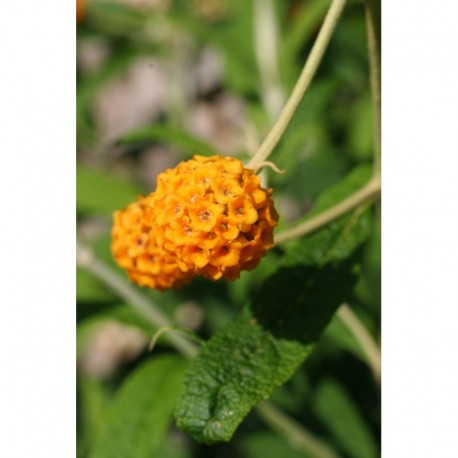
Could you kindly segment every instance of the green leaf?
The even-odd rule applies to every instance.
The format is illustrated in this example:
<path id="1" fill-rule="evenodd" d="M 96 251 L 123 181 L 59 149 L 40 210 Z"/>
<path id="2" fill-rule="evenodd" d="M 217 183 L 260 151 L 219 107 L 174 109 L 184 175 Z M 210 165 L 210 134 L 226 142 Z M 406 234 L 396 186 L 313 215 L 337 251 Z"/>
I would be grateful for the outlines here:
<path id="1" fill-rule="evenodd" d="M 320 265 L 326 262 L 337 262 L 347 258 L 369 237 L 371 224 L 371 215 L 367 205 L 362 209 L 357 209 L 345 215 L 306 237 L 293 240 L 285 245 L 289 263 L 301 263 L 309 265 Z M 361 166 L 352 171 L 345 179 L 322 194 L 317 201 L 315 207 L 304 220 L 307 220 L 334 206 L 365 185 L 371 176 L 371 166 Z"/>
<path id="2" fill-rule="evenodd" d="M 337 308 L 349 295 L 355 280 L 350 264 L 344 263 L 337 267 L 327 266 L 322 269 L 305 266 L 283 267 L 268 279 L 253 300 L 251 308 L 246 307 L 234 321 L 213 336 L 203 348 L 186 373 L 183 389 L 175 414 L 178 426 L 191 434 L 198 441 L 208 443 L 230 440 L 238 425 L 258 402 L 269 397 L 275 389 L 287 381 L 310 354 L 319 336 Z"/>
<path id="3" fill-rule="evenodd" d="M 162 356 L 148 360 L 132 373 L 123 384 L 108 408 L 91 454 L 90 458 L 151 458 L 158 456 L 156 452 L 164 439 L 171 420 L 173 408 L 187 362 L 176 356 Z"/>
<path id="4" fill-rule="evenodd" d="M 119 141 L 120 144 L 126 145 L 142 143 L 160 142 L 169 146 L 177 147 L 185 152 L 190 156 L 194 154 L 209 155 L 213 155 L 217 154 L 213 148 L 202 141 L 183 131 L 174 129 L 163 125 L 157 125 L 143 128 L 127 134 L 123 135 Z"/>
<path id="5" fill-rule="evenodd" d="M 350 456 L 356 458 L 376 458 L 380 455 L 371 432 L 367 425 L 358 408 L 339 383 L 332 380 L 325 380 L 320 385 L 314 396 L 314 409 L 319 417 L 325 424 L 327 428 L 338 441 L 344 451 Z"/>
<path id="6" fill-rule="evenodd" d="M 109 214 L 116 210 L 124 207 L 131 202 L 135 201 L 137 196 L 141 194 L 141 190 L 133 184 L 116 177 L 109 173 L 91 169 L 81 166 L 77 167 L 77 210 L 80 212 L 91 212 Z"/>

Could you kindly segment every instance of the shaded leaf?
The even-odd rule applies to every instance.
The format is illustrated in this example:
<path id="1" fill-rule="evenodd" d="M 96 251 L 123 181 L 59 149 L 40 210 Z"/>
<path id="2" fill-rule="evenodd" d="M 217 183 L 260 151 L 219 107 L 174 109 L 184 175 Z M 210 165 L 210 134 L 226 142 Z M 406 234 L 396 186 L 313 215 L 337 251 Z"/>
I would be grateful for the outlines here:
<path id="1" fill-rule="evenodd" d="M 174 404 L 181 384 L 186 362 L 177 356 L 163 356 L 146 361 L 128 377 L 119 390 L 107 410 L 90 458 L 152 458 L 156 456 L 156 451 L 163 441 L 170 423 Z"/>

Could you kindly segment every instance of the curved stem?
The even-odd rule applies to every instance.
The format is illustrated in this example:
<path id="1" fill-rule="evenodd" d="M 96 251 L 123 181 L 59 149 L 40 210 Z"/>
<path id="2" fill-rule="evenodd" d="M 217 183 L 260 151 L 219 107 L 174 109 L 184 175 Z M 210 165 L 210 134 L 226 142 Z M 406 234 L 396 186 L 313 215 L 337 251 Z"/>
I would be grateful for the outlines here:
<path id="1" fill-rule="evenodd" d="M 287 127 L 298 107 L 321 61 L 346 2 L 346 0 L 333 0 L 325 18 L 316 40 L 291 95 L 281 113 L 277 121 L 258 150 L 255 155 L 248 163 L 246 167 L 257 170 L 262 162 L 271 154 Z"/>
<path id="2" fill-rule="evenodd" d="M 367 357 L 367 361 L 377 382 L 380 383 L 381 371 L 381 356 L 379 347 L 367 329 L 356 314 L 347 304 L 342 304 L 337 312 L 337 315 L 355 338 L 361 347 Z"/>
<path id="3" fill-rule="evenodd" d="M 305 453 L 306 455 L 315 458 L 338 458 L 338 455 L 329 447 L 299 425 L 289 417 L 285 416 L 280 410 L 270 403 L 265 401 L 261 401 L 256 408 L 257 412 L 262 413 L 263 420 L 271 426 L 271 428 L 287 438 L 291 445 Z"/>
<path id="4" fill-rule="evenodd" d="M 381 79 L 380 56 L 380 35 L 379 31 L 380 27 L 379 20 L 380 16 L 379 11 L 381 3 L 377 0 L 366 0 L 366 17 L 370 72 L 370 82 L 372 95 L 373 111 L 374 137 L 374 175 L 381 175 Z"/>
<path id="5" fill-rule="evenodd" d="M 306 235 L 324 226 L 360 205 L 380 196 L 381 185 L 379 177 L 374 176 L 366 185 L 333 207 L 321 213 L 314 217 L 307 220 L 295 227 L 283 231 L 275 236 L 275 243 L 280 244 L 293 238 Z"/>

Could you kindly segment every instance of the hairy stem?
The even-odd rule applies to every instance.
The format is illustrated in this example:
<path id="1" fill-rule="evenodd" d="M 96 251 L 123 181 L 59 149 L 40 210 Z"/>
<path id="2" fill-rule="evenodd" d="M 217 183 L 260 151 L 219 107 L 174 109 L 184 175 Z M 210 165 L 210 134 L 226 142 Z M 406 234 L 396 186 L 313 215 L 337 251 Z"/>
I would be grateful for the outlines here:
<path id="1" fill-rule="evenodd" d="M 152 324 L 158 327 L 174 327 L 171 319 L 160 310 L 150 299 L 146 297 L 134 286 L 129 283 L 102 261 L 98 259 L 89 247 L 81 243 L 77 243 L 77 265 L 89 272 L 118 294 L 131 307 Z M 335 458 L 336 454 L 317 453 L 328 449 L 327 445 L 323 444 L 302 426 L 296 423 L 271 403 L 264 401 L 261 406 L 255 408 L 262 419 L 274 430 L 280 435 L 288 440 L 294 440 L 306 453 L 310 453 L 317 458 Z M 198 346 L 183 335 L 170 332 L 167 336 L 169 342 L 184 356 L 192 359 L 198 353 Z"/>
<path id="2" fill-rule="evenodd" d="M 353 310 L 346 304 L 342 304 L 338 310 L 337 315 L 355 338 L 366 355 L 367 361 L 372 371 L 375 380 L 380 384 L 381 370 L 381 356 L 379 347 L 367 329 Z"/>
<path id="3" fill-rule="evenodd" d="M 380 179 L 375 175 L 366 185 L 333 207 L 307 220 L 295 227 L 282 231 L 275 236 L 275 243 L 280 244 L 297 237 L 306 235 L 326 225 L 362 204 L 380 197 L 381 186 Z"/>
<path id="4" fill-rule="evenodd" d="M 274 149 L 282 136 L 298 107 L 321 61 L 346 2 L 346 0 L 333 0 L 314 44 L 297 82 L 292 92 L 277 121 L 272 128 L 257 152 L 246 166 L 255 170 L 259 168 L 260 164 L 264 162 Z"/>
<path id="5" fill-rule="evenodd" d="M 381 46 L 380 39 L 380 26 L 379 22 L 380 14 L 380 0 L 366 0 L 366 19 L 369 57 L 370 71 L 370 82 L 372 95 L 373 113 L 374 137 L 374 175 L 381 175 L 381 76 L 380 53 Z"/>
<path id="6" fill-rule="evenodd" d="M 297 449 L 314 458 L 338 458 L 337 454 L 325 444 L 318 440 L 313 435 L 306 431 L 289 417 L 285 416 L 277 407 L 265 401 L 261 401 L 257 407 L 257 411 L 261 413 L 263 419 L 270 427 L 281 435 L 286 437 L 291 445 Z"/>

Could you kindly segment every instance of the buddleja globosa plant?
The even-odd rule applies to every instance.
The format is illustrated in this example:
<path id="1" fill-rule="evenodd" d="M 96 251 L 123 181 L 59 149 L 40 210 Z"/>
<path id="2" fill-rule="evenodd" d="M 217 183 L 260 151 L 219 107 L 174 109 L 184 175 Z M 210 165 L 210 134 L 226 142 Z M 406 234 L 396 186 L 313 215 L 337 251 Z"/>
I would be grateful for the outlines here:
<path id="1" fill-rule="evenodd" d="M 345 0 L 333 0 L 314 45 L 291 95 L 270 132 L 247 165 L 232 157 L 198 155 L 158 175 L 156 190 L 114 213 L 111 250 L 116 263 L 127 272 L 130 283 L 98 259 L 87 246 L 78 246 L 78 264 L 100 279 L 162 332 L 168 330 L 167 339 L 185 359 L 175 356 L 151 358 L 126 381 L 108 413 L 91 456 L 97 458 L 107 457 L 153 456 L 168 424 L 166 420 L 173 410 L 177 426 L 198 441 L 209 444 L 229 441 L 252 408 L 275 430 L 292 440 L 309 456 L 337 456 L 328 446 L 313 438 L 271 403 L 265 402 L 277 388 L 289 380 L 311 354 L 320 336 L 335 313 L 339 313 L 363 345 L 375 377 L 379 378 L 379 356 L 367 332 L 346 303 L 358 278 L 359 268 L 358 249 L 369 237 L 371 204 L 380 198 L 380 44 L 377 32 L 377 8 L 369 1 L 366 7 L 374 118 L 374 166 L 361 166 L 352 171 L 344 181 L 330 188 L 319 197 L 310 213 L 293 226 L 273 234 L 280 217 L 275 208 L 275 189 L 263 189 L 258 173 L 264 166 L 281 167 L 267 161 L 289 124 L 318 67 L 345 6 Z M 200 276 L 215 281 L 237 281 L 242 271 L 255 269 L 265 254 L 276 245 L 281 254 L 274 273 L 265 279 L 237 317 L 199 346 L 183 331 L 177 330 L 170 318 L 133 284 L 162 291 L 183 287 Z M 138 407 L 136 415 L 123 419 L 122 414 L 127 405 Z M 166 381 L 160 383 L 154 375 L 162 370 L 169 374 Z M 137 430 L 146 426 L 151 428 L 151 434 L 139 437 Z M 178 398 L 162 403 L 169 392 L 179 392 Z"/>

